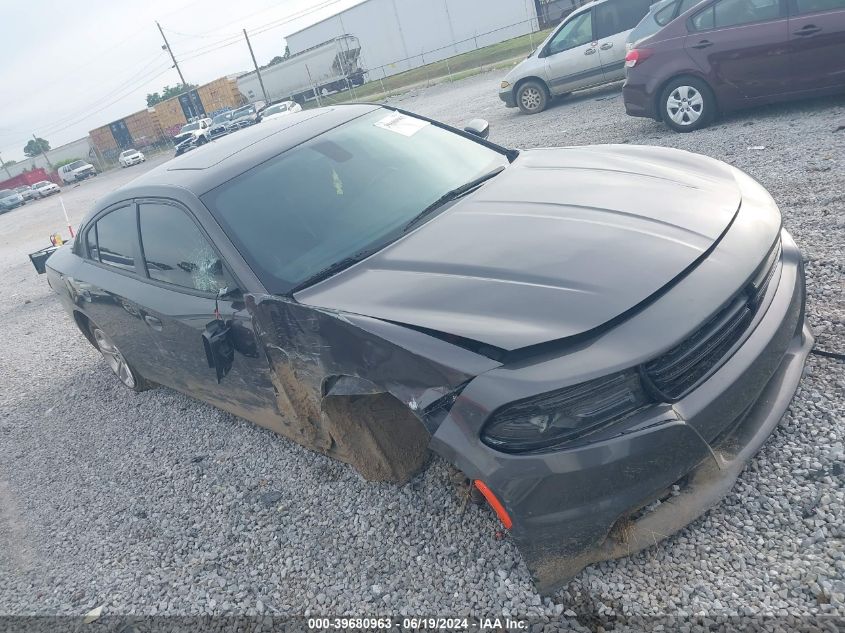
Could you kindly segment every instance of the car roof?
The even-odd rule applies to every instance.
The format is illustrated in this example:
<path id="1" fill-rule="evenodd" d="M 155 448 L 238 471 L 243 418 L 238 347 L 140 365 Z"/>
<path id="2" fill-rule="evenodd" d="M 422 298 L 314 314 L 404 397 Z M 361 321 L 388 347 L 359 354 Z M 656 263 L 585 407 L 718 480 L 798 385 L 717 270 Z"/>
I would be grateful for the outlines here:
<path id="1" fill-rule="evenodd" d="M 160 196 L 167 188 L 187 190 L 199 197 L 215 187 L 259 164 L 333 128 L 378 109 L 382 106 L 371 104 L 351 104 L 307 110 L 277 119 L 273 119 L 210 142 L 171 160 L 149 171 L 103 198 L 92 213 L 118 202 L 133 198 L 155 195 Z"/>

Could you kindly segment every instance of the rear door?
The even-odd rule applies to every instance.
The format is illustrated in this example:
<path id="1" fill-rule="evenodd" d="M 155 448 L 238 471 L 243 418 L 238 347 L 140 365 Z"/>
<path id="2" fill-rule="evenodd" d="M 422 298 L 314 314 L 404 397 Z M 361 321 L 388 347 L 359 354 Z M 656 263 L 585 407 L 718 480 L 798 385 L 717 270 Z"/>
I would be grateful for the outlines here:
<path id="1" fill-rule="evenodd" d="M 602 83 L 603 77 L 600 58 L 593 30 L 593 11 L 586 11 L 569 19 L 548 43 L 544 51 L 546 70 L 550 88 L 553 94 L 559 94 L 580 88 Z"/>
<path id="2" fill-rule="evenodd" d="M 823 89 L 845 86 L 845 0 L 790 0 L 789 32 L 792 51 L 792 73 L 793 89 L 800 91 Z"/>
<path id="3" fill-rule="evenodd" d="M 608 82 L 624 79 L 624 62 L 626 54 L 625 44 L 630 32 L 642 19 L 647 13 L 652 0 L 610 0 L 595 6 L 593 10 L 595 23 L 595 30 L 604 81 Z"/>
<path id="4" fill-rule="evenodd" d="M 718 0 L 690 17 L 691 34 L 687 36 L 685 46 L 688 53 L 706 75 L 720 94 L 737 102 L 790 91 L 789 66 L 788 21 L 786 11 L 786 0 Z"/>
<path id="5" fill-rule="evenodd" d="M 87 225 L 82 236 L 84 247 L 84 270 L 81 274 L 82 280 L 67 276 L 65 280 L 76 301 L 81 303 L 87 316 L 109 336 L 130 364 L 148 377 L 155 363 L 147 354 L 151 342 L 136 298 L 139 291 L 144 285 L 140 272 L 135 205 L 129 200 L 106 210 Z"/>

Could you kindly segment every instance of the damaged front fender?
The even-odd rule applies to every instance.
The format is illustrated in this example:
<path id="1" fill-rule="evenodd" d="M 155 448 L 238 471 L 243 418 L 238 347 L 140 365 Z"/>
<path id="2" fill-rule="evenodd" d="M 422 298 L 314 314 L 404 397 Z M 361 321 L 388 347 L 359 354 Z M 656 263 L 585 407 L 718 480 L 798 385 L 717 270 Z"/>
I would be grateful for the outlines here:
<path id="1" fill-rule="evenodd" d="M 297 443 L 350 464 L 367 479 L 403 483 L 421 469 L 427 458 L 429 440 L 442 416 L 444 404 L 472 378 L 499 365 L 494 361 L 412 330 L 376 319 L 312 308 L 281 297 L 269 295 L 247 295 L 245 299 L 261 348 L 267 359 L 281 420 L 278 430 Z"/>

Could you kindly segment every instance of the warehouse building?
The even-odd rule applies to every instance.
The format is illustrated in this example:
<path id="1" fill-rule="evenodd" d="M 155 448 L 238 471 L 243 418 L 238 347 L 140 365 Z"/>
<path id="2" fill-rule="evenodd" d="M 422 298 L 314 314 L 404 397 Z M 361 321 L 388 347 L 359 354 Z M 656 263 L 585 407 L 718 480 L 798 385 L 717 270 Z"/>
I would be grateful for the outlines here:
<path id="1" fill-rule="evenodd" d="M 367 72 L 367 79 L 372 81 L 462 53 L 503 41 L 538 30 L 541 26 L 537 19 L 540 0 L 364 0 L 366 1 L 285 37 L 292 54 L 297 54 L 334 38 L 348 35 L 357 38 L 360 44 L 361 65 Z M 575 0 L 563 0 L 568 3 L 575 5 Z"/>

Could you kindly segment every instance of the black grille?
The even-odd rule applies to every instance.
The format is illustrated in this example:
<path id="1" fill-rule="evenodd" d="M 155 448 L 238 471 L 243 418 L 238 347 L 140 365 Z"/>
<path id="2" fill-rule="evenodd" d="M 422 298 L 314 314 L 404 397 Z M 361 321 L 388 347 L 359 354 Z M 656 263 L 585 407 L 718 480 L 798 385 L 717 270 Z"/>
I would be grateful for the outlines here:
<path id="1" fill-rule="evenodd" d="M 757 273 L 741 294 L 721 310 L 686 340 L 661 356 L 643 365 L 642 369 L 647 382 L 666 399 L 673 400 L 679 398 L 693 388 L 719 366 L 726 355 L 743 336 L 756 314 L 776 269 L 777 262 L 780 258 L 780 242 L 779 240 Z"/>

